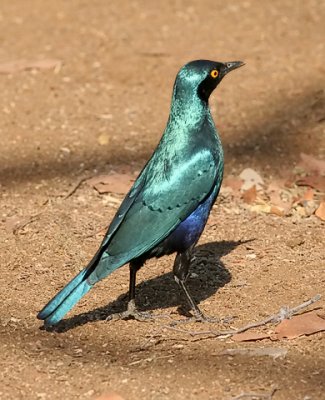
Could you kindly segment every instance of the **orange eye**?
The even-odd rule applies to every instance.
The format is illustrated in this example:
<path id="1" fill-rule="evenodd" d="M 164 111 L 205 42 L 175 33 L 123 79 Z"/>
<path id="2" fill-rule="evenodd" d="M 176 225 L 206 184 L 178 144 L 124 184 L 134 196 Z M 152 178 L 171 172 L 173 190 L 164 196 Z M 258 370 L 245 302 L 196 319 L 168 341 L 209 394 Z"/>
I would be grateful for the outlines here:
<path id="1" fill-rule="evenodd" d="M 210 76 L 215 79 L 219 74 L 220 73 L 216 70 L 212 70 L 210 73 Z"/>

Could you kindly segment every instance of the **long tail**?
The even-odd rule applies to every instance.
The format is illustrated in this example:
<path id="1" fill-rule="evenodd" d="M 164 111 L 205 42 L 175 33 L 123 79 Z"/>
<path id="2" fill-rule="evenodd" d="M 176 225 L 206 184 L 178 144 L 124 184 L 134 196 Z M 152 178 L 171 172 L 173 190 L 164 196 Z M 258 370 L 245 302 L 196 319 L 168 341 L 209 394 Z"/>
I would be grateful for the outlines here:
<path id="1" fill-rule="evenodd" d="M 110 274 L 118 268 L 128 262 L 128 259 L 116 258 L 115 259 L 105 252 L 105 248 L 101 247 L 87 266 L 76 276 L 51 300 L 46 304 L 42 310 L 38 313 L 37 318 L 45 321 L 44 322 L 45 326 L 51 326 L 57 324 L 93 286 L 97 282 Z"/>
<path id="2" fill-rule="evenodd" d="M 90 290 L 92 286 L 87 282 L 87 278 L 89 274 L 89 269 L 85 268 L 64 287 L 53 299 L 48 302 L 42 310 L 38 313 L 37 318 L 43 320 L 46 326 L 54 325 L 59 322 L 70 309 Z"/>

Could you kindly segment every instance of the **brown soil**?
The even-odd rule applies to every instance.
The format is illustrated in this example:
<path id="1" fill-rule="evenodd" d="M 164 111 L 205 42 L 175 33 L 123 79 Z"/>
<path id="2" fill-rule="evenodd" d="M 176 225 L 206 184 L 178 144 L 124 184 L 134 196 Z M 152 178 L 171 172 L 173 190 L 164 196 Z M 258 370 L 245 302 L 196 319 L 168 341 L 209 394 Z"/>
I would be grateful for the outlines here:
<path id="1" fill-rule="evenodd" d="M 243 167 L 253 167 L 269 180 L 292 169 L 301 151 L 320 157 L 324 152 L 324 43 L 324 4 L 317 0 L 294 2 L 287 0 L 264 2 L 254 0 L 230 2 L 212 0 L 192 1 L 71 1 L 14 0 L 3 3 L 0 13 L 0 62 L 56 58 L 63 61 L 62 69 L 25 71 L 0 75 L 0 134 L 1 234 L 0 399 L 91 399 L 113 389 L 127 399 L 230 399 L 244 392 L 268 393 L 277 387 L 273 399 L 325 399 L 325 364 L 324 337 L 321 333 L 289 341 L 248 343 L 234 343 L 230 338 L 198 340 L 187 334 L 161 328 L 169 319 L 150 322 L 126 321 L 106 322 L 105 318 L 113 310 L 122 310 L 125 306 L 128 283 L 128 268 L 124 267 L 99 284 L 74 308 L 58 331 L 50 332 L 41 329 L 35 315 L 48 299 L 90 259 L 101 240 L 103 230 L 117 210 L 108 195 L 101 196 L 84 184 L 67 200 L 62 197 L 83 177 L 111 171 L 138 170 L 150 155 L 160 137 L 168 116 L 172 85 L 179 66 L 192 59 L 244 60 L 248 65 L 227 77 L 211 100 L 211 106 L 226 150 L 226 174 L 241 172 Z M 213 211 L 214 224 L 209 224 L 199 244 L 189 285 L 201 308 L 210 316 L 235 317 L 231 326 L 239 326 L 277 312 L 284 305 L 294 306 L 324 290 L 324 224 L 314 216 L 299 219 L 232 211 L 232 204 L 221 198 Z M 181 319 L 178 308 L 184 302 L 171 275 L 172 257 L 150 261 L 139 273 L 138 300 L 139 308 L 169 315 L 174 319 Z M 220 355 L 226 348 L 275 347 L 289 350 L 285 358 Z M 8 221 L 27 219 L 35 215 L 34 221 L 14 234 Z M 186 329 L 204 329 L 198 324 L 189 324 Z M 108 143 L 100 145 L 98 138 L 104 134 Z"/>

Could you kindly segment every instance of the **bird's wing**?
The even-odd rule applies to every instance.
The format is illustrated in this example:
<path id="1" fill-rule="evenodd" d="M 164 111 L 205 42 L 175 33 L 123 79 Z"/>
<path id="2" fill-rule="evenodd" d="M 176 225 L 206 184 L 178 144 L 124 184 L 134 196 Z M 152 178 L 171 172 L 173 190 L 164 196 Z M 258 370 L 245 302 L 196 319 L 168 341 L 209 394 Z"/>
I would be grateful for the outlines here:
<path id="1" fill-rule="evenodd" d="M 109 241 L 124 219 L 125 216 L 135 201 L 137 197 L 143 188 L 145 183 L 145 168 L 144 168 L 125 197 L 120 206 L 113 219 L 110 224 L 110 225 L 101 245 L 101 248 L 106 248 Z"/>
<path id="2" fill-rule="evenodd" d="M 217 164 L 210 150 L 204 149 L 199 151 L 185 162 L 175 163 L 168 171 L 164 170 L 164 163 L 159 161 L 148 166 L 138 186 L 131 190 L 111 224 L 108 235 L 103 241 L 102 256 L 109 261 L 110 267 L 114 264 L 116 268 L 141 255 L 152 249 L 169 235 L 177 226 L 180 222 L 187 218 L 210 193 L 214 188 L 218 179 L 222 180 L 222 162 Z M 106 276 L 108 267 L 106 262 L 102 262 L 93 270 L 96 280 Z M 125 206 L 126 210 L 120 220 L 116 220 L 121 212 Z"/>

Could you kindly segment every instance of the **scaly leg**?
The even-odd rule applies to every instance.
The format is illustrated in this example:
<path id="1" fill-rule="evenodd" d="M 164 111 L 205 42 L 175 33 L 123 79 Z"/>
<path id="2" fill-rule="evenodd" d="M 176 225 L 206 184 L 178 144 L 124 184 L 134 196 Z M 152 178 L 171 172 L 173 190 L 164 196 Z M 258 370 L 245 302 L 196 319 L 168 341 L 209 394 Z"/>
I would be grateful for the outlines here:
<path id="1" fill-rule="evenodd" d="M 136 275 L 137 271 L 142 267 L 143 263 L 138 261 L 134 261 L 130 263 L 130 269 L 129 292 L 129 298 L 127 307 L 126 311 L 119 313 L 115 313 L 108 316 L 106 320 L 113 320 L 124 319 L 122 320 L 131 319 L 135 319 L 141 321 L 143 321 L 154 318 L 150 313 L 140 312 L 137 309 L 135 303 L 135 297 Z"/>
<path id="2" fill-rule="evenodd" d="M 175 259 L 173 270 L 175 280 L 181 288 L 187 299 L 194 314 L 195 320 L 203 322 L 215 322 L 219 319 L 212 319 L 205 317 L 205 316 L 197 305 L 192 297 L 189 292 L 185 284 L 186 280 L 188 276 L 191 258 L 191 250 L 193 249 L 188 249 L 182 253 L 178 253 Z"/>

